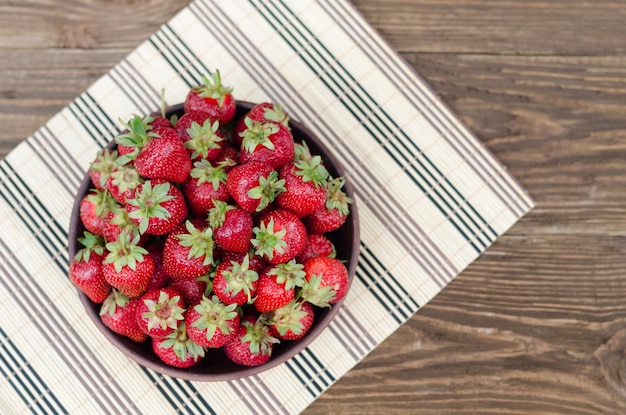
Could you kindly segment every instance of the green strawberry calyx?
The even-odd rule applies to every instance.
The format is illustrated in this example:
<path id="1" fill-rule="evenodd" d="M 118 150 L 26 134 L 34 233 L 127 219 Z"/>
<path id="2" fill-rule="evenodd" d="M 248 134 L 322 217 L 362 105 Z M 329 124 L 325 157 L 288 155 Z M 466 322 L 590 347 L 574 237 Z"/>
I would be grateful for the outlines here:
<path id="1" fill-rule="evenodd" d="M 249 268 L 249 256 L 245 255 L 241 263 L 232 260 L 230 269 L 223 270 L 223 274 L 227 284 L 225 291 L 233 297 L 242 291 L 247 295 L 247 302 L 250 303 L 253 301 L 252 296 L 253 282 L 258 280 L 258 273 L 255 271 Z"/>
<path id="2" fill-rule="evenodd" d="M 195 179 L 197 179 L 196 186 L 200 186 L 204 183 L 211 183 L 215 192 L 218 190 L 220 185 L 226 184 L 227 175 L 226 166 L 231 164 L 227 162 L 214 166 L 207 159 L 202 159 L 193 163 L 193 167 L 190 172 L 190 176 Z"/>
<path id="3" fill-rule="evenodd" d="M 86 197 L 87 200 L 95 206 L 95 213 L 98 218 L 103 218 L 107 216 L 111 211 L 118 203 L 113 197 L 108 190 L 101 191 L 97 189 L 91 189 L 90 193 Z"/>
<path id="4" fill-rule="evenodd" d="M 274 229 L 274 218 L 270 218 L 268 222 L 261 221 L 258 227 L 254 227 L 253 230 L 255 237 L 250 241 L 255 249 L 255 255 L 264 256 L 271 260 L 273 257 L 275 252 L 282 254 L 287 245 L 283 238 L 285 237 L 287 230 L 283 229 L 276 231 Z"/>
<path id="5" fill-rule="evenodd" d="M 353 202 L 342 189 L 345 183 L 345 177 L 330 178 L 326 183 L 326 190 L 327 194 L 326 203 L 326 207 L 329 211 L 336 209 L 343 215 L 345 216 L 349 214 L 349 205 Z"/>
<path id="6" fill-rule="evenodd" d="M 218 200 L 214 199 L 213 201 L 214 207 L 210 208 L 208 214 L 208 223 L 212 229 L 216 230 L 222 226 L 224 222 L 228 211 L 236 209 L 235 207 L 225 202 Z"/>
<path id="7" fill-rule="evenodd" d="M 113 316 L 118 308 L 125 308 L 130 301 L 129 297 L 124 294 L 120 291 L 116 289 L 112 289 L 111 293 L 107 297 L 102 304 L 99 313 L 100 316 L 107 314 Z"/>
<path id="8" fill-rule="evenodd" d="M 210 225 L 203 229 L 197 229 L 191 221 L 187 220 L 185 224 L 187 232 L 176 235 L 179 245 L 190 248 L 187 259 L 200 258 L 204 257 L 203 262 L 203 266 L 213 264 L 213 254 L 214 248 L 213 231 Z"/>
<path id="9" fill-rule="evenodd" d="M 101 188 L 105 188 L 108 178 L 111 174 L 113 172 L 118 169 L 119 163 L 117 160 L 118 156 L 118 152 L 114 150 L 112 151 L 106 148 L 97 154 L 96 160 L 90 164 L 90 170 L 94 172 L 100 173 L 99 180 L 99 184 Z"/>
<path id="10" fill-rule="evenodd" d="M 84 231 L 84 237 L 76 239 L 85 247 L 78 251 L 75 255 L 74 259 L 78 262 L 88 262 L 92 253 L 99 255 L 104 255 L 104 241 L 102 237 L 98 235 L 95 235 L 87 231 Z"/>
<path id="11" fill-rule="evenodd" d="M 138 208 L 129 213 L 130 217 L 139 221 L 139 230 L 142 234 L 146 232 L 151 218 L 155 218 L 165 220 L 171 217 L 171 212 L 162 205 L 166 202 L 175 198 L 175 196 L 169 194 L 171 185 L 169 182 L 159 183 L 153 186 L 149 179 L 141 186 L 140 190 L 136 193 L 134 198 L 127 200 L 127 203 Z"/>
<path id="12" fill-rule="evenodd" d="M 226 95 L 231 94 L 232 92 L 232 87 L 223 85 L 221 79 L 221 75 L 219 70 L 217 70 L 211 74 L 211 79 L 204 74 L 202 76 L 202 84 L 193 88 L 198 94 L 198 96 L 206 98 L 216 99 L 221 108 L 224 104 Z"/>
<path id="13" fill-rule="evenodd" d="M 178 305 L 181 296 L 177 295 L 170 297 L 168 293 L 164 291 L 160 291 L 158 300 L 145 299 L 143 300 L 148 310 L 142 314 L 142 318 L 147 319 L 148 324 L 147 326 L 149 331 L 156 327 L 159 327 L 164 330 L 169 327 L 169 328 L 176 329 L 180 321 L 184 319 L 183 313 L 186 310 Z"/>
<path id="14" fill-rule="evenodd" d="M 208 156 L 208 150 L 215 148 L 220 148 L 220 142 L 224 141 L 224 138 L 217 134 L 219 127 L 219 123 L 217 120 L 213 122 L 209 118 L 201 125 L 194 121 L 186 131 L 191 138 L 183 143 L 186 149 L 192 150 L 191 158 L 194 159 L 200 156 L 204 158 Z"/>
<path id="15" fill-rule="evenodd" d="M 322 274 L 313 274 L 309 280 L 305 282 L 299 294 L 299 298 L 303 301 L 307 301 L 316 306 L 321 307 L 329 307 L 336 296 L 336 291 L 330 286 L 322 286 Z"/>
<path id="16" fill-rule="evenodd" d="M 284 285 L 285 290 L 289 290 L 298 287 L 304 286 L 306 273 L 303 264 L 297 263 L 295 259 L 289 261 L 290 262 L 275 265 L 270 269 L 268 271 L 266 275 L 275 276 L 276 282 Z"/>
<path id="17" fill-rule="evenodd" d="M 279 179 L 278 171 L 271 171 L 267 177 L 261 175 L 258 180 L 258 186 L 253 187 L 247 191 L 247 196 L 253 199 L 257 199 L 260 201 L 255 211 L 259 212 L 264 209 L 275 200 L 278 195 L 286 190 L 285 185 L 285 179 Z"/>
<path id="18" fill-rule="evenodd" d="M 118 166 L 118 169 L 111 173 L 111 182 L 119 189 L 119 193 L 122 194 L 128 190 L 133 190 L 137 187 L 144 182 L 144 181 L 137 171 L 133 165 L 126 164 Z"/>
<path id="19" fill-rule="evenodd" d="M 151 117 L 144 117 L 136 116 L 125 122 L 120 119 L 120 123 L 128 130 L 115 137 L 115 141 L 118 145 L 122 145 L 134 148 L 133 152 L 119 157 L 122 164 L 125 164 L 136 157 L 142 149 L 146 147 L 151 140 L 156 137 L 161 137 L 156 133 L 151 131 L 151 124 L 154 119 Z"/>
<path id="20" fill-rule="evenodd" d="M 167 335 L 165 339 L 159 342 L 158 347 L 164 349 L 171 348 L 174 352 L 177 358 L 178 358 L 182 361 L 186 361 L 190 355 L 195 360 L 204 356 L 205 352 L 204 348 L 194 342 L 188 337 L 185 323 L 182 321 L 176 330 Z"/>
<path id="21" fill-rule="evenodd" d="M 131 241 L 131 232 L 127 230 L 123 230 L 119 235 L 117 240 L 106 244 L 105 248 L 110 252 L 104 259 L 104 263 L 113 263 L 115 269 L 117 273 L 120 273 L 123 267 L 126 266 L 132 270 L 136 270 L 137 264 L 143 261 L 145 255 L 148 255 L 148 251 L 144 248 L 138 245 L 140 237 L 139 233 L 133 233 L 133 238 Z"/>
<path id="22" fill-rule="evenodd" d="M 275 122 L 279 123 L 288 128 L 289 126 L 289 120 L 290 118 L 288 113 L 284 111 L 284 108 L 279 104 L 272 104 L 271 108 L 270 106 L 263 109 L 263 115 L 266 120 Z"/>
<path id="23" fill-rule="evenodd" d="M 279 127 L 276 123 L 268 121 L 264 122 L 260 122 L 252 119 L 249 117 L 245 117 L 244 122 L 247 128 L 239 134 L 242 138 L 242 149 L 249 153 L 253 153 L 259 144 L 260 145 L 270 150 L 274 150 L 275 148 L 274 144 L 270 139 L 271 136 L 279 131 Z"/>
<path id="24" fill-rule="evenodd" d="M 294 143 L 295 159 L 296 160 L 308 161 L 309 160 L 313 157 L 308 146 L 306 142 L 302 141 L 303 142 L 298 142 Z"/>
<path id="25" fill-rule="evenodd" d="M 284 335 L 289 331 L 293 332 L 296 336 L 302 334 L 304 326 L 301 320 L 307 316 L 307 312 L 302 309 L 302 302 L 300 301 L 292 300 L 291 302 L 276 310 L 274 310 L 268 322 L 269 324 L 274 326 L 276 330 L 282 337 Z"/>
<path id="26" fill-rule="evenodd" d="M 223 334 L 227 335 L 234 330 L 228 323 L 228 321 L 236 318 L 238 314 L 237 309 L 237 304 L 233 304 L 227 305 L 220 301 L 218 297 L 214 295 L 210 298 L 204 296 L 201 300 L 194 308 L 201 316 L 191 324 L 193 327 L 206 331 L 206 338 L 210 341 L 218 328 Z"/>
<path id="27" fill-rule="evenodd" d="M 256 355 L 262 354 L 266 355 L 271 353 L 274 344 L 279 343 L 279 339 L 272 336 L 269 331 L 269 327 L 265 318 L 262 316 L 257 319 L 255 323 L 251 323 L 250 321 L 244 321 L 240 324 L 245 328 L 246 331 L 241 341 L 249 343 L 250 350 L 251 354 Z"/>
<path id="28" fill-rule="evenodd" d="M 320 156 L 316 155 L 307 160 L 298 160 L 293 163 L 296 168 L 295 175 L 300 176 L 303 183 L 304 182 L 312 182 L 315 186 L 317 188 L 325 184 L 329 177 L 329 173 L 324 165 Z"/>

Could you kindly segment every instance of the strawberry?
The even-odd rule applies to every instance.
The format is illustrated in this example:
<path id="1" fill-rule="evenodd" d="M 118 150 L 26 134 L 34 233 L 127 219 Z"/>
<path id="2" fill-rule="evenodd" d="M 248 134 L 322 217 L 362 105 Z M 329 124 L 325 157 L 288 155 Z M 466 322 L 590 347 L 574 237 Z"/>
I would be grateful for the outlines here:
<path id="1" fill-rule="evenodd" d="M 211 228 L 207 226 L 206 221 L 200 218 L 188 220 L 183 224 L 181 224 L 168 235 L 165 244 L 163 254 L 163 266 L 166 274 L 173 278 L 192 278 L 201 276 L 207 274 L 213 266 L 214 248 L 213 233 Z"/>
<path id="2" fill-rule="evenodd" d="M 92 182 L 97 189 L 101 191 L 107 189 L 108 178 L 112 172 L 114 172 L 118 167 L 117 158 L 118 152 L 114 150 L 110 150 L 107 148 L 103 148 L 97 155 L 95 160 L 91 164 L 88 171 L 91 178 Z"/>
<path id="3" fill-rule="evenodd" d="M 234 304 L 242 305 L 252 302 L 256 291 L 258 276 L 257 272 L 249 268 L 249 258 L 246 254 L 241 262 L 232 261 L 228 262 L 224 261 L 219 264 L 216 270 L 213 280 L 213 293 L 218 296 L 220 300 L 226 304 Z"/>
<path id="4" fill-rule="evenodd" d="M 152 348 L 155 354 L 165 363 L 170 366 L 181 368 L 187 368 L 195 365 L 205 356 L 205 352 L 203 348 L 194 342 L 188 337 L 185 323 L 184 322 L 179 325 L 178 329 L 171 333 L 164 339 L 152 339 Z"/>
<path id="5" fill-rule="evenodd" d="M 273 202 L 279 193 L 284 192 L 284 180 L 278 179 L 278 172 L 273 169 L 269 164 L 262 162 L 252 161 L 247 163 L 235 166 L 228 173 L 226 185 L 229 193 L 241 208 L 249 212 L 260 212 Z"/>
<path id="6" fill-rule="evenodd" d="M 344 224 L 349 214 L 349 205 L 353 201 L 341 190 L 346 180 L 342 177 L 332 179 L 327 182 L 326 197 L 326 202 L 323 208 L 312 213 L 304 219 L 308 232 L 322 234 L 336 230 Z"/>
<path id="7" fill-rule="evenodd" d="M 294 138 L 289 129 L 281 124 L 270 122 L 258 122 L 246 117 L 245 122 L 247 129 L 242 132 L 242 140 L 240 150 L 240 163 L 245 163 L 249 161 L 262 161 L 268 163 L 274 169 L 279 169 L 281 166 L 294 160 L 295 156 Z"/>
<path id="8" fill-rule="evenodd" d="M 227 305 L 221 302 L 218 297 L 214 295 L 210 299 L 204 296 L 199 302 L 189 308 L 186 314 L 185 319 L 188 334 L 191 339 L 202 347 L 213 348 L 218 348 L 224 346 L 230 339 L 239 327 L 240 320 L 236 304 Z"/>
<path id="9" fill-rule="evenodd" d="M 131 298 L 140 296 L 145 292 L 147 288 L 154 270 L 154 261 L 145 249 L 137 244 L 139 240 L 139 235 L 135 235 L 132 241 L 129 232 L 123 232 L 119 236 L 117 241 L 107 243 L 106 248 L 108 252 L 105 255 L 102 268 L 106 281 L 112 286 Z"/>
<path id="10" fill-rule="evenodd" d="M 184 107 L 185 112 L 199 111 L 208 113 L 211 119 L 217 121 L 221 124 L 225 124 L 232 120 L 235 115 L 236 109 L 236 102 L 232 94 L 232 88 L 227 86 L 222 85 L 220 72 L 218 70 L 211 75 L 211 79 L 203 75 L 202 80 L 202 84 L 194 87 L 190 90 L 185 100 Z"/>
<path id="11" fill-rule="evenodd" d="M 253 236 L 253 222 L 252 215 L 248 212 L 242 209 L 217 200 L 214 200 L 214 207 L 209 210 L 208 219 L 209 224 L 213 230 L 213 234 L 215 242 L 220 248 L 228 251 L 244 253 L 249 251 L 252 245 L 250 241 Z"/>
<path id="12" fill-rule="evenodd" d="M 276 200 L 279 206 L 292 212 L 300 218 L 308 215 L 324 207 L 326 200 L 326 191 L 325 184 L 329 174 L 322 162 L 320 156 L 314 156 L 308 161 L 300 160 L 286 164 L 280 169 L 279 177 L 285 180 L 285 191 L 278 195 Z"/>
<path id="13" fill-rule="evenodd" d="M 289 211 L 282 209 L 277 209 L 267 213 L 261 217 L 258 226 L 253 229 L 255 236 L 251 242 L 255 249 L 256 254 L 261 256 L 272 264 L 285 263 L 296 257 L 304 248 L 307 238 L 307 234 L 306 229 L 302 221 Z"/>
<path id="14" fill-rule="evenodd" d="M 106 221 L 106 217 L 116 204 L 115 200 L 108 191 L 101 191 L 95 188 L 90 190 L 88 194 L 83 197 L 80 203 L 79 210 L 80 219 L 87 230 L 91 233 L 102 236 L 104 233 L 104 225 Z"/>
<path id="15" fill-rule="evenodd" d="M 118 205 L 113 207 L 106 217 L 103 227 L 103 236 L 107 242 L 113 242 L 117 240 L 119 236 L 124 230 L 131 234 L 135 233 L 139 233 L 139 229 L 137 225 L 128 215 L 128 213 L 124 207 Z M 148 239 L 147 233 L 140 236 L 138 244 L 143 245 Z"/>
<path id="16" fill-rule="evenodd" d="M 309 331 L 314 321 L 314 308 L 309 302 L 295 301 L 291 302 L 273 312 L 272 316 L 268 322 L 271 334 L 281 340 L 300 340 Z"/>
<path id="17" fill-rule="evenodd" d="M 136 310 L 139 303 L 139 298 L 131 299 L 127 296 L 119 291 L 114 289 L 104 301 L 100 309 L 99 315 L 104 325 L 114 332 L 127 337 L 136 342 L 144 342 L 148 337 L 138 326 L 136 316 Z"/>
<path id="18" fill-rule="evenodd" d="M 154 241 L 145 246 L 145 248 L 154 260 L 154 270 L 146 291 L 151 291 L 165 287 L 170 281 L 169 276 L 165 272 L 163 268 L 163 251 L 164 243 L 161 241 Z M 185 304 L 189 304 L 186 301 Z"/>
<path id="19" fill-rule="evenodd" d="M 181 139 L 173 128 L 159 128 L 158 132 L 150 130 L 151 126 L 146 125 L 146 120 L 136 116 L 126 124 L 129 132 L 116 137 L 117 144 L 135 148 L 131 154 L 127 154 L 125 158 L 133 160 L 137 173 L 146 178 L 161 179 L 176 183 L 181 183 L 185 181 L 191 169 L 191 160 Z"/>
<path id="20" fill-rule="evenodd" d="M 212 164 L 216 166 L 223 164 L 226 172 L 230 171 L 237 163 L 239 159 L 239 154 L 237 149 L 228 141 L 224 141 L 222 145 L 222 149 L 220 153 L 216 158 L 212 160 Z"/>
<path id="21" fill-rule="evenodd" d="M 209 295 L 212 291 L 212 281 L 209 273 L 199 277 L 187 278 L 173 278 L 169 280 L 167 287 L 178 291 L 182 296 L 185 304 L 193 304 L 200 301 L 203 295 Z"/>
<path id="22" fill-rule="evenodd" d="M 192 160 L 197 160 L 204 159 L 209 161 L 218 157 L 222 150 L 222 146 L 225 141 L 219 129 L 219 122 L 211 120 L 206 112 L 193 111 L 184 114 L 178 121 L 175 128 L 179 136 L 183 141 L 185 147 Z"/>
<path id="23" fill-rule="evenodd" d="M 111 287 L 105 279 L 102 269 L 102 264 L 104 253 L 104 242 L 101 237 L 92 234 L 88 232 L 84 232 L 84 237 L 77 240 L 85 247 L 78 251 L 70 263 L 69 270 L 69 276 L 71 281 L 85 294 L 95 303 L 102 303 L 107 297 L 111 291 Z"/>
<path id="24" fill-rule="evenodd" d="M 270 359 L 274 344 L 280 341 L 272 336 L 269 328 L 265 323 L 264 318 L 255 318 L 251 316 L 245 316 L 242 321 L 238 330 L 224 347 L 226 355 L 231 361 L 237 364 L 245 366 L 257 366 L 265 363 Z"/>
<path id="25" fill-rule="evenodd" d="M 278 123 L 284 125 L 285 127 L 289 127 L 289 116 L 283 109 L 281 105 L 268 102 L 263 102 L 255 105 L 235 124 L 233 131 L 233 138 L 236 144 L 240 145 L 243 138 L 242 133 L 248 128 L 245 123 L 245 119 L 248 118 L 255 121 L 261 122 L 268 121 Z"/>
<path id="26" fill-rule="evenodd" d="M 306 283 L 305 283 L 301 293 L 301 298 L 305 301 L 311 302 L 314 306 L 325 307 L 336 303 L 345 297 L 349 287 L 348 271 L 345 265 L 339 260 L 335 258 L 321 257 L 315 257 L 307 260 L 303 263 Z"/>
<path id="27" fill-rule="evenodd" d="M 145 182 L 138 187 L 133 198 L 127 200 L 126 208 L 129 216 L 138 226 L 141 233 L 146 233 L 150 235 L 164 235 L 171 231 L 183 221 L 187 217 L 188 211 L 183 195 L 175 186 L 168 182 L 158 179 L 153 179 Z"/>
<path id="28" fill-rule="evenodd" d="M 127 199 L 132 198 L 137 187 L 145 181 L 139 174 L 132 163 L 128 163 L 123 165 L 119 165 L 117 169 L 110 174 L 107 181 L 107 188 L 116 200 L 122 204 L 126 204 Z"/>
<path id="29" fill-rule="evenodd" d="M 207 160 L 201 160 L 195 162 L 188 178 L 184 183 L 182 187 L 182 192 L 184 195 L 191 213 L 197 216 L 203 216 L 207 214 L 208 210 L 214 206 L 214 200 L 227 201 L 230 196 L 226 187 L 227 175 L 226 164 L 213 165 Z"/>
<path id="30" fill-rule="evenodd" d="M 266 267 L 269 265 L 263 258 L 255 254 L 253 250 L 243 253 L 239 253 L 231 251 L 221 251 L 221 258 L 222 262 L 226 262 L 233 261 L 241 263 L 244 259 L 244 257 L 248 256 L 249 269 L 259 273 Z"/>
<path id="31" fill-rule="evenodd" d="M 323 234 L 307 234 L 307 241 L 303 250 L 296 258 L 299 263 L 303 263 L 310 258 L 320 256 L 330 257 L 334 258 L 336 255 L 336 251 L 332 242 Z"/>
<path id="32" fill-rule="evenodd" d="M 287 263 L 274 265 L 263 270 L 259 278 L 255 298 L 254 304 L 257 310 L 261 313 L 266 313 L 275 310 L 284 306 L 295 298 L 295 288 L 304 286 L 304 279 L 305 273 L 303 269 L 303 265 L 298 263 L 293 260 Z"/>
<path id="33" fill-rule="evenodd" d="M 179 324 L 184 320 L 185 305 L 182 298 L 181 294 L 170 288 L 163 288 L 157 290 L 149 291 L 141 296 L 136 312 L 137 323 L 141 330 L 152 338 L 164 338 L 177 329 Z"/>

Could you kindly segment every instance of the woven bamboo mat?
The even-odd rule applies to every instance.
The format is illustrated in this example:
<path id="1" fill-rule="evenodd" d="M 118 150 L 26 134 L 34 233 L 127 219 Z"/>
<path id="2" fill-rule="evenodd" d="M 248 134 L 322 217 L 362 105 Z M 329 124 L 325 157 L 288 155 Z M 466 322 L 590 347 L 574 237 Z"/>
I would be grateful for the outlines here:
<path id="1" fill-rule="evenodd" d="M 531 208 L 534 202 L 485 147 L 458 120 L 415 72 L 379 37 L 346 0 L 196 0 L 13 151 L 0 164 L 0 316 L 0 413 L 92 413 L 288 414 L 300 412 L 430 300 Z M 182 102 L 190 86 L 218 68 L 238 99 L 255 102 L 270 101 L 283 103 L 293 118 L 306 123 L 345 165 L 349 180 L 354 184 L 361 223 L 361 252 L 355 282 L 334 323 L 304 351 L 286 363 L 253 377 L 230 382 L 202 383 L 167 377 L 137 365 L 110 344 L 90 322 L 67 275 L 69 259 L 66 251 L 70 211 L 77 188 L 97 150 L 113 138 L 122 127 L 117 120 L 158 110 L 163 87 L 167 104 Z"/>

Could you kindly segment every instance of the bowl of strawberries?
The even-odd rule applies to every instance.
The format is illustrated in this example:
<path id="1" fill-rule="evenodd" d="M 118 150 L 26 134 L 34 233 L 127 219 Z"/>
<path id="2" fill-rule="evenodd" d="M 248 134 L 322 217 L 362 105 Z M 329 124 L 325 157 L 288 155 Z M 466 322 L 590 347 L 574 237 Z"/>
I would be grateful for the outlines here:
<path id="1" fill-rule="evenodd" d="M 281 106 L 271 102 L 253 103 L 236 100 L 217 71 L 189 91 L 183 103 L 123 121 L 123 130 L 104 148 L 97 152 L 77 193 L 70 221 L 68 251 L 70 256 L 69 279 L 74 284 L 88 315 L 106 338 L 131 359 L 162 374 L 192 380 L 213 381 L 234 379 L 252 375 L 283 363 L 305 348 L 325 329 L 341 307 L 355 273 L 359 249 L 359 224 L 353 189 L 340 162 L 317 136 L 301 123 L 290 118 Z"/>

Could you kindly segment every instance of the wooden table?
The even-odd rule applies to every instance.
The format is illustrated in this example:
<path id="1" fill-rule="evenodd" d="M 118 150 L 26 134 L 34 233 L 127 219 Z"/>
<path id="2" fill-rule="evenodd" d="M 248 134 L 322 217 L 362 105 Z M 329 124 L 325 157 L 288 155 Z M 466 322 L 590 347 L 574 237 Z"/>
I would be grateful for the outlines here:
<path id="1" fill-rule="evenodd" d="M 532 194 L 538 206 L 392 336 L 306 410 L 306 414 L 530 414 L 626 414 L 626 224 L 626 1 L 602 1 L 354 0 L 354 4 L 393 47 L 403 55 Z M 169 19 L 190 1 L 1 0 L 0 13 L 0 155 L 5 155 Z"/>

